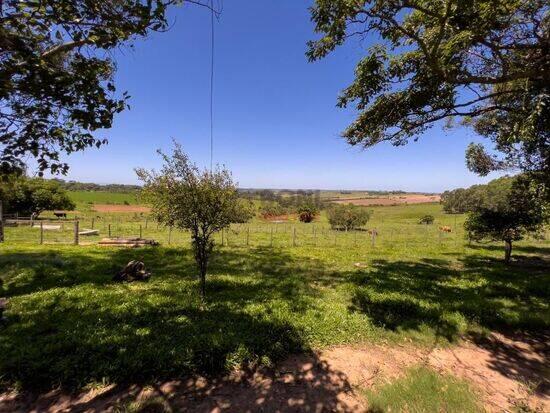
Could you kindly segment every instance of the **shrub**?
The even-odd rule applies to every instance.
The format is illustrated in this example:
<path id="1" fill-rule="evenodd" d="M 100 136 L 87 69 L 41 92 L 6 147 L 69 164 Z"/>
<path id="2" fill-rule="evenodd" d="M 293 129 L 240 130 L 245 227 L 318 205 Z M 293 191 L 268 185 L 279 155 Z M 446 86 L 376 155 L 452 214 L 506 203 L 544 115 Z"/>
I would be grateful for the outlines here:
<path id="1" fill-rule="evenodd" d="M 265 202 L 260 208 L 260 213 L 262 217 L 267 218 L 276 216 L 283 215 L 286 213 L 286 209 L 281 206 L 278 202 Z"/>
<path id="2" fill-rule="evenodd" d="M 419 220 L 419 224 L 432 225 L 435 220 L 436 219 L 432 216 L 434 215 L 425 215 Z"/>
<path id="3" fill-rule="evenodd" d="M 346 205 L 335 205 L 327 211 L 329 223 L 333 229 L 338 229 L 349 230 L 356 229 L 366 224 L 370 218 L 370 212 L 363 207 L 358 206 L 351 204 Z"/>
<path id="4" fill-rule="evenodd" d="M 299 219 L 301 222 L 308 223 L 312 222 L 315 218 L 315 217 L 318 213 L 318 208 L 312 203 L 305 203 L 298 208 L 297 212 L 299 215 Z"/>
<path id="5" fill-rule="evenodd" d="M 235 206 L 234 212 L 234 216 L 232 218 L 232 222 L 241 224 L 249 222 L 256 214 L 256 208 L 253 202 L 249 200 L 243 199 L 239 199 Z"/>

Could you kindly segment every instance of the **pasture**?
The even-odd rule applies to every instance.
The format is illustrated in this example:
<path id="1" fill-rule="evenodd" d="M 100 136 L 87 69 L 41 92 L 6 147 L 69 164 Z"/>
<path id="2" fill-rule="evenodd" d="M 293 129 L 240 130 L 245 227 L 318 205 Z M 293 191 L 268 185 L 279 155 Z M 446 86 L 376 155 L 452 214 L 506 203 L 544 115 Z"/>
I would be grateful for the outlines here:
<path id="1" fill-rule="evenodd" d="M 80 228 L 90 227 L 92 218 L 101 235 L 80 240 L 83 245 L 71 246 L 72 226 L 67 222 L 63 231 L 47 231 L 43 245 L 38 245 L 38 229 L 27 227 L 8 227 L 0 258 L 1 295 L 10 299 L 0 340 L 0 378 L 3 389 L 44 390 L 55 388 L 82 389 L 114 383 L 150 383 L 196 375 L 219 375 L 241 368 L 271 368 L 292 354 L 310 354 L 337 346 L 405 346 L 416 349 L 451 348 L 467 337 L 487 337 L 490 331 L 547 331 L 550 324 L 550 241 L 531 239 L 516 243 L 514 264 L 506 266 L 502 263 L 503 249 L 501 244 L 471 244 L 464 238 L 463 215 L 445 215 L 438 204 L 375 207 L 367 228 L 377 230 L 377 237 L 366 231 L 331 231 L 323 214 L 314 224 L 291 222 L 275 224 L 256 219 L 249 224 L 237 225 L 216 237 L 217 244 L 207 279 L 207 304 L 201 305 L 195 268 L 188 233 L 155 226 L 144 214 L 101 214 L 83 210 Z M 137 236 L 141 228 L 143 237 L 156 239 L 162 245 L 134 250 L 106 248 L 95 245 L 111 225 L 112 235 Z M 153 275 L 148 283 L 116 284 L 111 281 L 112 276 L 131 259 L 142 259 Z M 411 374 L 420 375 L 428 387 L 441 381 L 457 388 L 456 404 L 466 403 L 469 411 L 476 411 L 477 401 L 470 400 L 463 384 L 414 369 Z M 381 385 L 379 393 L 369 387 L 363 392 L 384 406 L 384 394 L 397 391 Z M 418 225 L 418 220 L 427 213 L 435 216 L 434 225 Z M 446 234 L 437 229 L 443 224 L 454 230 Z M 408 386 L 407 378 L 395 385 Z"/>

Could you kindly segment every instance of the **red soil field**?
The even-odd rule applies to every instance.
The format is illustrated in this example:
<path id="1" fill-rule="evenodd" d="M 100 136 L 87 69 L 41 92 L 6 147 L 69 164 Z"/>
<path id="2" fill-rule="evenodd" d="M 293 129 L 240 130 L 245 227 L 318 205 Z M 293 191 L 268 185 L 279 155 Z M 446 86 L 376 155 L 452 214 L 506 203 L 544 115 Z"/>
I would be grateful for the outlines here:
<path id="1" fill-rule="evenodd" d="M 432 203 L 440 201 L 440 195 L 406 194 L 408 195 L 396 195 L 387 197 L 369 198 L 346 198 L 333 201 L 334 203 L 343 204 L 350 204 L 365 206 L 378 206 L 376 205 L 387 206 L 396 205 L 413 204 Z"/>

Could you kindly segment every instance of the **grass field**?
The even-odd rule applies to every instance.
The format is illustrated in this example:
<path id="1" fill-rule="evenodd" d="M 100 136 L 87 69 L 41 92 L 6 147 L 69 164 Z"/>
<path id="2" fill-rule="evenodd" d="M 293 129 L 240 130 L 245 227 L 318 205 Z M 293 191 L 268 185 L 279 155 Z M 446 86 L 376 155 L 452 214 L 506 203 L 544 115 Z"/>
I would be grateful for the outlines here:
<path id="1" fill-rule="evenodd" d="M 138 250 L 104 249 L 93 244 L 81 246 L 37 244 L 37 230 L 29 227 L 6 228 L 6 240 L 0 255 L 1 296 L 10 298 L 7 321 L 0 337 L 0 377 L 5 387 L 49 388 L 60 385 L 78 389 L 91 383 L 170 378 L 192 373 L 214 373 L 245 365 L 269 365 L 290 353 L 345 343 L 411 341 L 419 346 L 450 345 L 464 335 L 499 329 L 541 329 L 550 326 L 550 273 L 547 258 L 550 251 L 549 241 L 529 240 L 518 243 L 515 252 L 517 259 L 509 268 L 503 264 L 501 244 L 468 245 L 460 226 L 465 217 L 444 215 L 438 204 L 374 208 L 368 227 L 380 232 L 374 243 L 368 232 L 335 232 L 327 229 L 324 216 L 315 224 L 290 223 L 275 225 L 257 221 L 248 226 L 237 226 L 224 234 L 224 246 L 217 246 L 207 280 L 208 304 L 201 307 L 197 292 L 196 272 L 187 234 L 174 231 L 168 246 L 167 231 L 150 223 L 146 231 L 142 217 L 122 216 L 111 230 L 135 234 L 141 224 L 146 236 L 160 240 L 162 246 Z M 149 283 L 112 284 L 111 276 L 131 259 L 141 258 L 154 274 Z M 420 216 L 433 212 L 437 222 L 430 227 L 416 224 Z M 457 229 L 451 234 L 441 234 L 436 228 L 443 223 Z"/>
<path id="2" fill-rule="evenodd" d="M 82 205 L 95 204 L 126 204 L 133 205 L 138 204 L 138 197 L 137 193 L 122 193 L 112 192 L 90 191 L 69 191 L 68 193 L 70 198 L 77 204 L 77 209 L 82 209 Z"/>

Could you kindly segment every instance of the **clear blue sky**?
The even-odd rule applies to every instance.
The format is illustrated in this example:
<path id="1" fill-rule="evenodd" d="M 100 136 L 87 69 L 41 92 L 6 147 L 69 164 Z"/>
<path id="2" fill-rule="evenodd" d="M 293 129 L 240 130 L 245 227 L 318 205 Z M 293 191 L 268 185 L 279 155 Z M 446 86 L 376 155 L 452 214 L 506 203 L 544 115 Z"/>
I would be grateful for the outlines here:
<path id="1" fill-rule="evenodd" d="M 311 1 L 286 0 L 268 1 L 224 0 L 221 20 L 216 23 L 215 139 L 214 160 L 229 167 L 240 187 L 351 189 L 397 189 L 433 192 L 487 181 L 467 171 L 464 160 L 464 150 L 468 143 L 477 139 L 471 130 L 463 128 L 447 131 L 438 126 L 407 146 L 396 148 L 387 144 L 365 151 L 348 146 L 338 135 L 354 118 L 354 112 L 335 108 L 337 94 L 353 80 L 354 66 L 369 44 L 369 40 L 351 42 L 320 62 L 308 63 L 305 56 L 306 42 L 315 37 L 308 10 Z M 210 15 L 205 8 L 190 6 L 173 8 L 170 13 L 171 29 L 135 43 L 135 48 L 117 53 L 117 84 L 120 92 L 127 90 L 131 96 L 131 109 L 117 116 L 113 129 L 97 134 L 109 138 L 109 146 L 68 157 L 72 169 L 66 179 L 103 183 L 137 183 L 134 167 L 160 167 L 156 149 L 170 150 L 172 137 L 180 142 L 193 160 L 202 167 L 209 164 Z"/>

